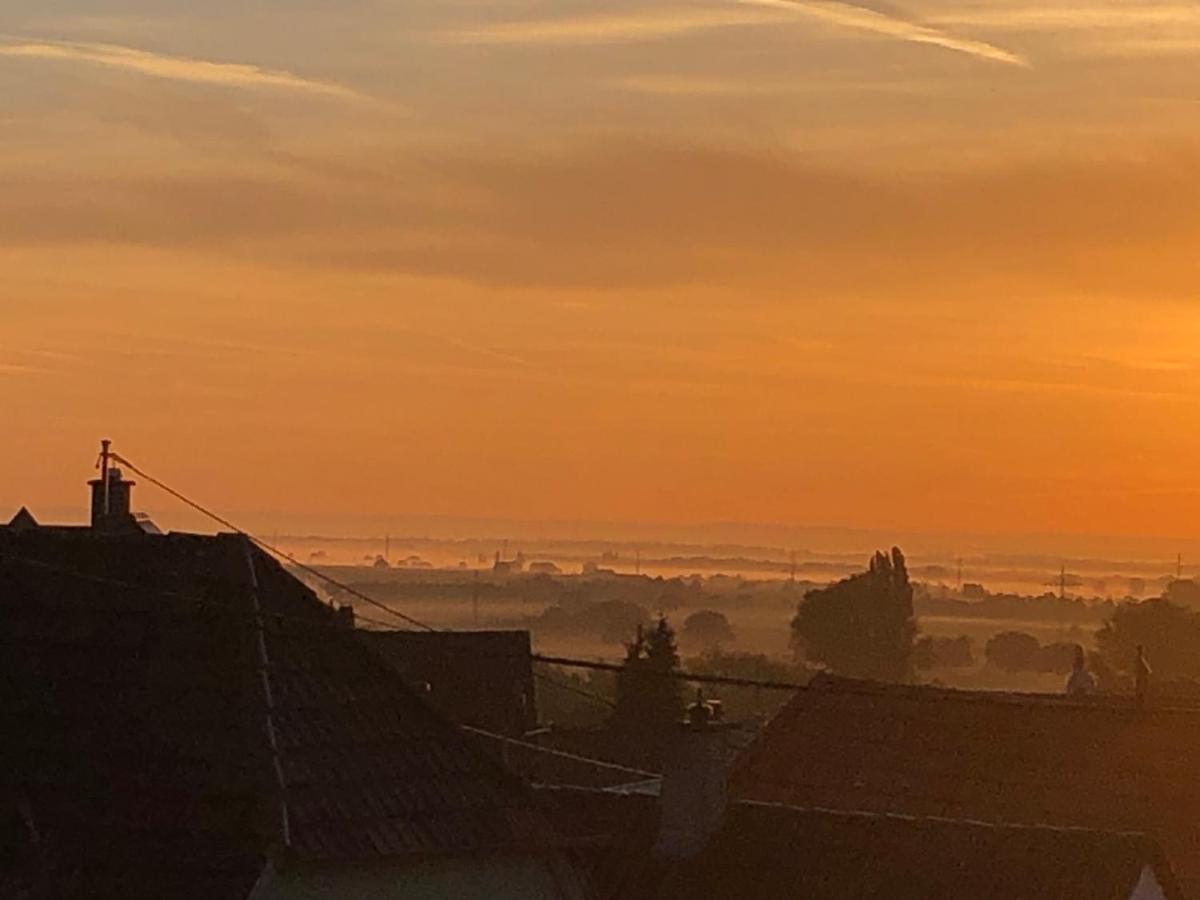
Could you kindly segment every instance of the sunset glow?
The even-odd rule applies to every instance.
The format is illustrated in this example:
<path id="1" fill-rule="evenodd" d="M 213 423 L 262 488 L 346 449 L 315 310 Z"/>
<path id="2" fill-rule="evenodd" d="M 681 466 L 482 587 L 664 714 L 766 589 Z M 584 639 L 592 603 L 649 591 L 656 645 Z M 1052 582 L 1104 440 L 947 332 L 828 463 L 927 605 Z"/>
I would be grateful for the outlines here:
<path id="1" fill-rule="evenodd" d="M 881 7 L 804 0 L 478 3 L 211 4 L 14 0 L 0 14 L 0 401 L 8 438 L 1 447 L 0 518 L 27 502 L 82 509 L 92 447 L 103 436 L 223 510 L 264 528 L 279 520 L 338 530 L 348 509 L 365 516 L 431 515 L 638 523 L 770 522 L 952 532 L 1127 534 L 1200 539 L 1200 13 L 1193 4 L 933 0 Z"/>

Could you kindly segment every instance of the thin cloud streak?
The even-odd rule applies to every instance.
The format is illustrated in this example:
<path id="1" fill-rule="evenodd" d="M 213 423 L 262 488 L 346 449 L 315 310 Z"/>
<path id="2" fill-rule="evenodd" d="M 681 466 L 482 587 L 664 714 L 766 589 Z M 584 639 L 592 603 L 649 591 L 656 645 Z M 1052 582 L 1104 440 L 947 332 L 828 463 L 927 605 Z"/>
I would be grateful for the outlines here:
<path id="1" fill-rule="evenodd" d="M 671 97 L 732 97 L 840 93 L 867 93 L 908 94 L 927 93 L 930 89 L 930 85 L 899 81 L 859 82 L 831 82 L 823 83 L 788 81 L 763 82 L 746 79 L 713 78 L 709 79 L 670 75 L 632 75 L 609 80 L 606 84 L 612 88 L 630 93 Z"/>
<path id="2" fill-rule="evenodd" d="M 60 61 L 98 65 L 130 71 L 152 77 L 194 83 L 246 88 L 266 88 L 298 91 L 346 100 L 365 100 L 364 96 L 345 86 L 308 79 L 286 71 L 265 69 L 249 64 L 219 62 L 159 54 L 113 44 L 34 40 L 5 36 L 6 43 L 0 44 L 0 57 Z"/>
<path id="3" fill-rule="evenodd" d="M 0 362 L 0 376 L 21 376 L 39 374 L 45 373 L 46 369 L 15 363 L 6 363 Z"/>
<path id="4" fill-rule="evenodd" d="M 951 9 L 936 14 L 928 20 L 943 25 L 960 25 L 1012 30 L 1073 28 L 1080 29 L 1120 29 L 1141 26 L 1184 26 L 1200 24 L 1200 5 L 1167 3 L 1163 4 L 1109 4 L 1097 6 L 1043 5 L 1028 7 L 1010 7 Z"/>
<path id="5" fill-rule="evenodd" d="M 915 43 L 931 45 L 990 61 L 1025 67 L 1030 65 L 1023 57 L 1011 51 L 982 41 L 959 37 L 928 26 L 899 19 L 871 9 L 850 4 L 823 0 L 738 0 L 741 4 L 787 10 L 810 16 L 829 23 Z"/>
<path id="6" fill-rule="evenodd" d="M 558 19 L 506 22 L 480 28 L 448 32 L 442 38 L 451 44 L 581 44 L 630 42 L 666 38 L 701 30 L 733 26 L 778 22 L 781 17 L 748 10 L 726 9 L 686 10 L 669 9 L 632 15 L 590 16 Z"/>

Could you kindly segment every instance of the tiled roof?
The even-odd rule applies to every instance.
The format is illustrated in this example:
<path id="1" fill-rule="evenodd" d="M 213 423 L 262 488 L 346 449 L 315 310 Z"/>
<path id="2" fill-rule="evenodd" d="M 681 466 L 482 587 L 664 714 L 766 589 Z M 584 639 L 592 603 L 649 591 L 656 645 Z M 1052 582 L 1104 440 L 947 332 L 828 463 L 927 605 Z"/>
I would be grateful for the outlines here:
<path id="1" fill-rule="evenodd" d="M 796 694 L 739 760 L 730 779 L 735 796 L 798 806 L 982 820 L 988 822 L 1071 826 L 1146 833 L 1163 847 L 1188 895 L 1197 895 L 1200 883 L 1200 783 L 1191 775 L 1200 745 L 1200 710 L 1139 705 L 1129 698 L 1074 699 L 1063 696 L 964 692 L 936 688 L 886 685 L 827 678 Z"/>
<path id="2" fill-rule="evenodd" d="M 885 898 L 889 900 L 1009 900 L 1128 900 L 1148 865 L 1169 899 L 1180 897 L 1169 867 L 1153 842 L 1141 836 L 1070 828 L 995 825 L 968 821 L 808 809 L 744 801 L 731 804 L 723 827 L 696 858 L 675 861 L 655 859 L 651 852 L 659 815 L 654 799 L 570 788 L 545 791 L 576 836 L 592 835 L 594 876 L 605 896 L 617 900 L 734 900 Z"/>
<path id="3" fill-rule="evenodd" d="M 537 726 L 530 639 L 527 631 L 424 632 L 411 631 L 362 631 L 358 635 L 414 687 L 428 686 L 426 699 L 451 721 L 519 738 Z"/>
<path id="4" fill-rule="evenodd" d="M 282 568 L 239 536 L 137 535 L 106 537 L 85 530 L 0 531 L 0 723 L 10 764 L 0 772 L 0 794 L 28 804 L 57 896 L 244 897 L 273 846 L 282 860 L 337 861 L 437 855 L 488 849 L 546 849 L 561 843 L 522 785 L 417 697 L 349 631 L 333 627 L 333 613 Z M 263 617 L 261 649 L 251 573 Z M 289 846 L 281 848 L 286 810 Z"/>

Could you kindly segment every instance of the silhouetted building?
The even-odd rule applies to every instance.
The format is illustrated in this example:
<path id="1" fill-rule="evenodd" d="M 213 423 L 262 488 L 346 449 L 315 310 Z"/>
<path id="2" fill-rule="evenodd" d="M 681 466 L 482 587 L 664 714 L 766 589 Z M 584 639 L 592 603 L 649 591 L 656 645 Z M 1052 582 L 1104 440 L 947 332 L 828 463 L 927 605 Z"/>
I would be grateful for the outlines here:
<path id="1" fill-rule="evenodd" d="M 135 534 L 139 533 L 158 534 L 162 533 L 147 514 L 132 512 L 132 492 L 135 482 L 125 480 L 120 469 L 109 465 L 106 454 L 100 477 L 88 482 L 90 489 L 90 521 L 88 526 L 68 525 L 42 525 L 24 505 L 6 525 L 0 525 L 0 530 L 6 530 L 12 533 L 41 529 L 60 531 L 78 530 L 86 527 L 95 532 L 107 534 Z"/>
<path id="2" fill-rule="evenodd" d="M 656 796 L 574 788 L 545 788 L 538 790 L 556 810 L 559 823 L 578 837 L 600 895 L 611 900 L 795 900 L 1097 900 L 1184 900 L 1170 866 L 1154 841 L 1142 835 L 1069 828 L 996 824 L 943 818 L 811 809 L 750 801 L 732 801 L 717 832 L 696 855 L 685 859 L 663 859 L 652 852 L 659 833 L 660 806 Z"/>
<path id="3" fill-rule="evenodd" d="M 583 898 L 588 893 L 559 836 L 523 784 L 426 704 L 308 589 L 243 536 L 150 535 L 130 529 L 0 528 L 0 732 L 4 737 L 4 764 L 0 768 L 0 831 L 3 843 L 0 895 L 42 897 L 140 897 L 271 900 L 302 897 Z M 110 496 L 108 514 L 127 514 L 126 501 Z"/>
<path id="4" fill-rule="evenodd" d="M 794 697 L 735 764 L 730 777 L 734 797 L 811 808 L 976 820 L 991 823 L 1056 826 L 1145 833 L 1161 844 L 1187 896 L 1200 893 L 1200 784 L 1192 775 L 1192 760 L 1200 749 L 1200 708 L 1139 706 L 1133 697 L 1104 695 L 1082 698 L 1059 695 L 961 691 L 921 686 L 888 685 L 822 676 Z"/>
<path id="5" fill-rule="evenodd" d="M 1173 872 L 1157 845 L 1147 837 L 1088 829 L 996 824 L 941 818 L 807 808 L 729 798 L 726 777 L 730 746 L 720 726 L 693 717 L 688 725 L 681 727 L 663 773 L 660 792 L 546 788 L 541 791 L 563 828 L 581 841 L 601 895 L 612 900 L 694 900 L 701 897 L 746 900 L 845 900 L 858 897 L 897 900 L 1092 900 L 1167 900 L 1181 897 Z"/>
<path id="6" fill-rule="evenodd" d="M 503 576 L 519 574 L 524 570 L 525 562 L 525 558 L 524 554 L 520 552 L 511 560 L 506 560 L 501 558 L 501 554 L 497 551 L 492 569 L 494 574 Z"/>
<path id="7" fill-rule="evenodd" d="M 38 522 L 26 507 L 23 506 L 14 516 L 7 525 L 8 529 L 14 532 L 28 531 L 39 527 Z"/>
<path id="8" fill-rule="evenodd" d="M 451 721 L 518 738 L 534 729 L 538 725 L 529 631 L 506 631 L 434 632 L 361 630 L 357 635 L 415 690 L 424 694 L 431 704 Z"/>

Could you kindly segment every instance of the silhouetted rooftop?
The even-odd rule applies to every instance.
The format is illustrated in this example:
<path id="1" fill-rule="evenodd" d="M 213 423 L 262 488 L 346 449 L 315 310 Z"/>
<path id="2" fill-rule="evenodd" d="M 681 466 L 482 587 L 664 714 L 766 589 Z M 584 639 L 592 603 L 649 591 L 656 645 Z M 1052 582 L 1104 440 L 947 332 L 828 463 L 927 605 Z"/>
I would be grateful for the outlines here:
<path id="1" fill-rule="evenodd" d="M 809 809 L 746 801 L 731 803 L 723 827 L 698 856 L 687 860 L 657 860 L 651 852 L 658 826 L 657 798 L 559 787 L 542 791 L 558 807 L 561 824 L 581 840 L 591 837 L 593 873 L 603 896 L 619 900 L 693 900 L 697 898 L 752 900 L 878 898 L 892 900 L 1007 900 L 1016 896 L 1025 900 L 1129 900 L 1148 867 L 1170 900 L 1180 897 L 1170 868 L 1154 843 L 1141 835 L 1043 826 L 1010 826 L 949 819 Z"/>
<path id="2" fill-rule="evenodd" d="M 1160 843 L 1189 896 L 1200 886 L 1200 785 L 1194 777 L 1194 760 L 1200 749 L 1200 710 L 1179 706 L 1138 706 L 1132 698 L 966 692 L 937 688 L 880 684 L 825 677 L 797 693 L 735 765 L 730 783 L 735 797 L 808 807 L 980 820 L 998 823 L 1067 826 L 1145 833 Z"/>
<path id="3" fill-rule="evenodd" d="M 529 635 L 528 631 L 505 631 L 435 632 L 407 631 L 361 631 L 357 634 L 417 691 L 427 686 L 426 699 L 450 720 L 506 735 L 519 737 L 538 726 Z"/>
<path id="4" fill-rule="evenodd" d="M 0 530 L 0 729 L 7 737 L 0 800 L 25 823 L 25 877 L 43 880 L 51 896 L 244 897 L 271 853 L 279 864 L 413 858 L 499 849 L 559 847 L 560 840 L 524 786 L 419 699 L 348 630 L 333 627 L 333 612 L 277 564 L 239 535 L 100 535 L 88 529 Z M 263 614 L 262 648 L 254 608 L 255 592 Z M 273 754 L 267 720 L 276 735 Z"/>

